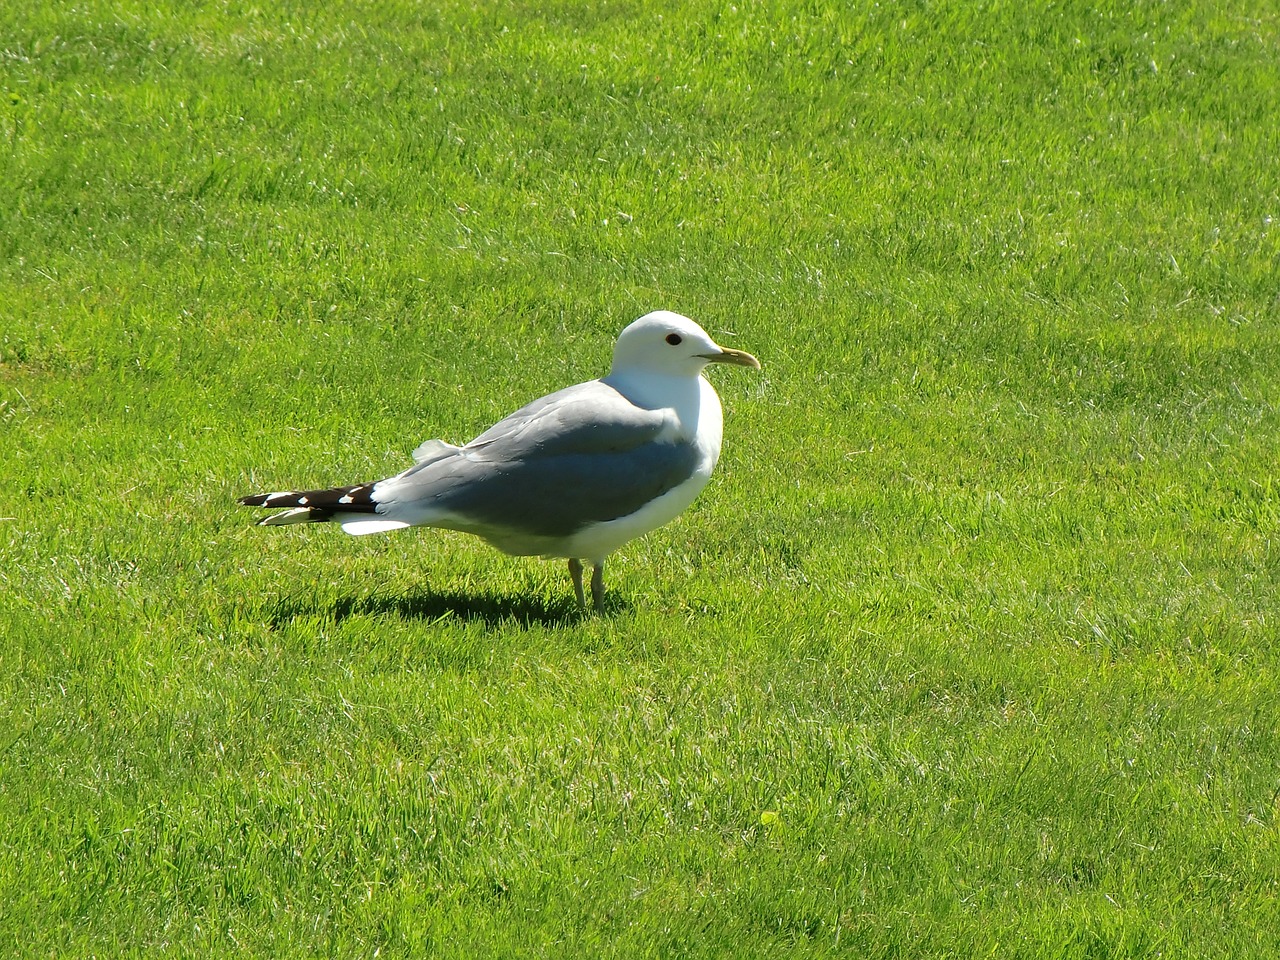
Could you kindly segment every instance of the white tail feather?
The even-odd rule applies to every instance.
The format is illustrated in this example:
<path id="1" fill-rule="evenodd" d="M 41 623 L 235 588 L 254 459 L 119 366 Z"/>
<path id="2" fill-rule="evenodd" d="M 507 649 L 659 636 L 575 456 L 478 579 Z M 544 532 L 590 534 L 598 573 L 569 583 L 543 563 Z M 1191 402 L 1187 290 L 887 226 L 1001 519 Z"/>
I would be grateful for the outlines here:
<path id="1" fill-rule="evenodd" d="M 378 520 L 348 520 L 341 523 L 343 531 L 349 534 L 358 536 L 392 531 L 409 527 L 412 524 L 396 520 L 376 519 Z"/>
<path id="2" fill-rule="evenodd" d="M 307 507 L 299 507 L 269 516 L 258 522 L 262 525 L 287 525 L 308 522 L 311 518 L 311 510 Z"/>

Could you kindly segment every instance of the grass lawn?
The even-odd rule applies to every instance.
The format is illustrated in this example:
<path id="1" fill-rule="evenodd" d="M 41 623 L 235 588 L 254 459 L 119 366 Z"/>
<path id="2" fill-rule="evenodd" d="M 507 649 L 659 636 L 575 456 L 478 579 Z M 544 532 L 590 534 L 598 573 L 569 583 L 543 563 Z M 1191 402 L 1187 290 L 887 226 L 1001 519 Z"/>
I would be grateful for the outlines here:
<path id="1" fill-rule="evenodd" d="M 0 953 L 9 956 L 1063 957 L 1270 957 L 1280 946 L 1280 12 L 1276 2 L 1167 3 L 505 2 L 266 4 L 47 0 L 0 6 Z M 607 615 L 579 616 L 562 563 L 508 558 L 465 536 L 429 531 L 354 539 L 329 526 L 261 530 L 233 498 L 257 490 L 369 480 L 400 470 L 424 438 L 464 441 L 531 398 L 604 372 L 617 331 L 660 306 L 692 315 L 721 343 L 757 354 L 763 372 L 712 368 L 726 411 L 725 455 L 709 487 L 683 518 L 614 555 Z"/>

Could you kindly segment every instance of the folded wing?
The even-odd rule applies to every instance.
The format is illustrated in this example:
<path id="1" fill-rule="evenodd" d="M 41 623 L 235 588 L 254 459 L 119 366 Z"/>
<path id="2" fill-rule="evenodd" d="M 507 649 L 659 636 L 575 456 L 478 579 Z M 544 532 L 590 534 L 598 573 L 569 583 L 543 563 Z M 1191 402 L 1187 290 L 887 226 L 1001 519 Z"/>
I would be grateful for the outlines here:
<path id="1" fill-rule="evenodd" d="M 669 411 L 641 409 L 603 382 L 593 381 L 551 394 L 519 410 L 461 448 L 430 441 L 414 453 L 421 462 L 397 476 L 377 483 L 372 494 L 379 515 L 391 520 L 447 526 L 483 534 L 506 531 L 536 537 L 568 537 L 588 524 L 625 517 L 690 478 L 701 458 L 695 444 L 675 437 Z"/>

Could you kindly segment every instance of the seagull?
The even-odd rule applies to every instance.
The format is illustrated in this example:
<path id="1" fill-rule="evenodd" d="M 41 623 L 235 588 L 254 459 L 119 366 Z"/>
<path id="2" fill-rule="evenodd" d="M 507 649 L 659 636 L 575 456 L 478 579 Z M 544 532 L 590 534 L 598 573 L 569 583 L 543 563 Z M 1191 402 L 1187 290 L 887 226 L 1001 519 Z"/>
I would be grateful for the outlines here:
<path id="1" fill-rule="evenodd" d="M 519 409 L 463 446 L 428 439 L 412 453 L 416 464 L 386 480 L 332 488 L 257 494 L 239 498 L 240 505 L 287 509 L 259 520 L 264 526 L 336 521 L 350 535 L 367 535 L 421 525 L 473 533 L 508 555 L 566 558 L 578 605 L 584 609 L 583 560 L 593 566 L 590 584 L 594 610 L 603 611 L 605 559 L 619 547 L 678 517 L 706 485 L 720 454 L 723 421 L 720 400 L 702 372 L 712 362 L 760 369 L 759 360 L 744 351 L 720 347 L 697 323 L 672 311 L 654 311 L 631 323 L 618 335 L 608 376 L 556 391 Z"/>

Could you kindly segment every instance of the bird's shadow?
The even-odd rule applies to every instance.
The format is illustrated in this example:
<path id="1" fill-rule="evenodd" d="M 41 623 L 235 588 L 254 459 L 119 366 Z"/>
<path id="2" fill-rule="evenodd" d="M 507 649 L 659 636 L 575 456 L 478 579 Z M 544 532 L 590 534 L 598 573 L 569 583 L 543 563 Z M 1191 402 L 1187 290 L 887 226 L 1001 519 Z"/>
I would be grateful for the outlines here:
<path id="1" fill-rule="evenodd" d="M 338 623 L 352 617 L 392 617 L 407 621 L 437 622 L 455 618 L 462 621 L 481 622 L 490 627 L 516 624 L 525 628 L 535 626 L 558 627 L 578 624 L 591 617 L 592 613 L 579 607 L 572 598 L 553 598 L 524 594 L 424 590 L 400 595 L 373 594 L 340 596 L 335 598 L 280 598 L 270 606 L 269 621 L 273 628 L 280 628 L 299 618 L 324 617 Z M 627 605 L 611 596 L 607 601 L 607 614 Z"/>

